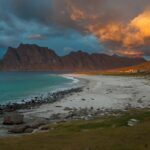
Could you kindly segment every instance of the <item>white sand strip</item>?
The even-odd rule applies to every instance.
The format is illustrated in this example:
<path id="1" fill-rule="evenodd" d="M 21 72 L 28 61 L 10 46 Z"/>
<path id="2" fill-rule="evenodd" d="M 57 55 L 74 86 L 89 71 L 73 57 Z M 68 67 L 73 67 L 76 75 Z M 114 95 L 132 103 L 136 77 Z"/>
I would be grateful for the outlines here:
<path id="1" fill-rule="evenodd" d="M 27 116 L 33 116 L 49 118 L 52 114 L 61 113 L 66 113 L 68 112 L 64 110 L 66 107 L 79 109 L 82 108 L 89 108 L 93 107 L 95 109 L 119 109 L 123 110 L 127 107 L 129 107 L 129 106 L 134 108 L 139 107 L 141 108 L 150 106 L 150 81 L 145 79 L 139 78 L 130 77 L 102 76 L 90 76 L 86 75 L 70 74 L 69 76 L 81 79 L 85 79 L 89 81 L 85 86 L 84 90 L 80 93 L 76 93 L 65 98 L 52 104 L 45 104 L 36 109 L 33 109 L 33 111 L 27 112 L 24 114 Z"/>

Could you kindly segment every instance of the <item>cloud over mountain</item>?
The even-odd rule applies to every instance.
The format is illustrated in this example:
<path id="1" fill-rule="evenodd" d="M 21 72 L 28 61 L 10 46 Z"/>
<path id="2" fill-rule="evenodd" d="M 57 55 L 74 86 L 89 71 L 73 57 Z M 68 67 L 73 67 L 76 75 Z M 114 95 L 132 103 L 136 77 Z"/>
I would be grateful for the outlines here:
<path id="1" fill-rule="evenodd" d="M 74 37 L 78 33 L 82 38 L 86 37 L 91 36 L 96 38 L 100 46 L 97 48 L 104 50 L 108 53 L 114 53 L 128 56 L 130 57 L 150 55 L 150 30 L 149 32 L 150 24 L 150 0 L 138 0 L 134 1 L 128 0 L 74 0 L 31 0 L 1 0 L 0 3 L 0 34 L 1 32 L 0 41 L 0 47 L 6 47 L 10 45 L 16 45 L 22 41 L 27 42 L 31 40 L 40 41 L 45 40 L 51 38 L 55 38 L 70 39 L 70 37 Z M 68 45 L 64 45 L 64 47 L 71 47 L 73 50 L 75 47 Z M 73 40 L 79 44 L 77 37 Z M 89 39 L 89 43 L 93 43 Z"/>

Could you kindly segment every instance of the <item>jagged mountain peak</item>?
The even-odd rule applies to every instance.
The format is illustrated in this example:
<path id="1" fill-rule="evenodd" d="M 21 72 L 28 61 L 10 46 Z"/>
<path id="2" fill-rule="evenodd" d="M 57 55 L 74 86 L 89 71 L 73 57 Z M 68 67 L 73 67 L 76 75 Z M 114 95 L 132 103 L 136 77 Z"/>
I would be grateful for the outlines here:
<path id="1" fill-rule="evenodd" d="M 83 70 L 91 70 L 89 71 L 96 70 L 101 70 L 112 69 L 121 67 L 125 67 L 139 64 L 144 62 L 146 61 L 142 58 L 138 58 L 134 59 L 135 58 L 129 58 L 112 56 L 105 54 L 93 53 L 95 54 L 89 54 L 86 52 L 79 50 L 81 51 L 72 52 L 69 54 L 65 56 L 61 57 L 57 55 L 54 51 L 46 47 L 41 47 L 37 45 L 33 44 L 20 44 L 18 48 L 15 48 L 9 47 L 7 52 L 4 57 L 2 61 L 2 69 L 8 71 L 26 71 L 24 70 L 31 71 L 37 71 L 58 70 L 66 70 L 70 71 Z"/>

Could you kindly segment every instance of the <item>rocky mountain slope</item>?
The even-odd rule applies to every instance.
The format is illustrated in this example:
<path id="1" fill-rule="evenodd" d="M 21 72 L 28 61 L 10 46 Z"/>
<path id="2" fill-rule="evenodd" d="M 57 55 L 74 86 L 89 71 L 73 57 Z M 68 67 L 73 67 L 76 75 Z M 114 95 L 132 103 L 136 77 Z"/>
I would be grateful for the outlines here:
<path id="1" fill-rule="evenodd" d="M 119 69 L 113 70 L 115 71 L 118 72 L 116 71 L 121 72 L 127 72 L 131 73 L 129 72 L 134 73 L 150 73 L 150 61 L 143 63 L 138 65 L 127 67 Z"/>
<path id="2" fill-rule="evenodd" d="M 111 56 L 104 54 L 89 54 L 85 52 L 80 51 L 76 52 L 72 52 L 69 54 L 65 56 L 61 57 L 56 54 L 53 50 L 44 47 L 40 47 L 36 45 L 22 44 L 17 48 L 15 48 L 9 47 L 7 52 L 4 57 L 2 61 L 2 70 L 9 71 L 44 71 L 53 70 L 74 71 L 80 71 L 87 70 L 85 71 L 91 70 L 89 71 L 96 70 L 104 70 L 117 68 L 130 66 L 140 64 L 145 62 L 146 61 L 142 58 L 130 58 L 115 56 Z"/>

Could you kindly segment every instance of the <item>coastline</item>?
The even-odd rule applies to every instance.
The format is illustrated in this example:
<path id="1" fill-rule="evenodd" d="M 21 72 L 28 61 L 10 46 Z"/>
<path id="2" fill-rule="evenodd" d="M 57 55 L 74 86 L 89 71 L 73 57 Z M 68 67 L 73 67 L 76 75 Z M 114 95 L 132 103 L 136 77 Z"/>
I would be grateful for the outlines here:
<path id="1" fill-rule="evenodd" d="M 0 106 L 0 114 L 2 114 L 4 112 L 8 112 L 15 111 L 21 109 L 30 109 L 30 108 L 38 106 L 43 104 L 52 103 L 56 101 L 57 101 L 57 97 L 61 99 L 63 97 L 63 95 L 70 93 L 75 92 L 79 90 L 79 92 L 84 85 L 85 84 L 78 79 L 70 76 L 68 76 L 65 74 L 57 74 L 57 76 L 60 76 L 64 78 L 72 80 L 72 82 L 68 83 L 62 87 L 63 86 L 54 87 L 56 88 L 50 91 L 46 91 L 45 93 L 40 93 L 37 95 L 33 95 L 26 97 L 28 98 L 23 98 L 19 100 L 19 99 L 16 101 L 9 101 L 5 103 L 1 103 Z M 62 97 L 61 96 L 62 93 Z"/>
<path id="2" fill-rule="evenodd" d="M 61 88 L 57 88 L 57 89 L 47 93 L 47 96 L 41 96 L 33 97 L 33 98 L 26 101 L 15 102 L 3 104 L 0 105 L 0 137 L 14 136 L 17 134 L 11 134 L 7 131 L 11 128 L 15 127 L 15 125 L 9 126 L 7 126 L 3 125 L 3 119 L 5 115 L 10 114 L 17 113 L 25 115 L 24 123 L 30 123 L 34 121 L 35 120 L 41 120 L 39 119 L 44 118 L 46 117 L 32 116 L 26 117 L 25 113 L 31 112 L 35 110 L 40 108 L 40 106 L 46 105 L 50 105 L 57 102 L 66 97 L 75 93 L 77 93 L 81 92 L 86 83 L 86 81 L 84 80 L 80 81 L 82 80 L 66 75 L 67 74 L 63 74 L 61 75 L 57 75 L 60 76 L 73 80 L 70 84 L 69 86 Z M 50 123 L 49 119 L 46 119 L 47 123 Z"/>
<path id="3" fill-rule="evenodd" d="M 67 91 L 60 94 L 61 95 L 57 100 L 52 103 L 43 103 L 38 105 L 38 107 L 32 107 L 32 109 L 22 109 L 18 110 L 19 113 L 24 114 L 25 118 L 25 122 L 30 122 L 36 119 L 43 118 L 49 121 L 47 123 L 53 123 L 72 120 L 77 120 L 81 119 L 85 120 L 89 120 L 97 117 L 104 116 L 109 114 L 113 115 L 117 115 L 125 111 L 129 110 L 133 108 L 138 109 L 150 107 L 150 93 L 147 91 L 150 91 L 150 81 L 142 78 L 128 77 L 104 76 L 93 76 L 77 74 L 68 74 L 62 76 L 68 76 L 66 77 L 76 78 L 84 83 L 82 87 L 77 87 L 77 89 L 73 89 Z"/>
<path id="4" fill-rule="evenodd" d="M 26 112 L 24 115 L 28 117 L 32 115 L 32 116 L 36 117 L 38 116 L 44 118 L 52 118 L 64 121 L 64 120 L 77 119 L 88 119 L 99 116 L 102 116 L 106 114 L 115 114 L 118 112 L 126 111 L 131 109 L 134 108 L 140 109 L 150 107 L 150 99 L 149 101 L 150 93 L 147 91 L 150 91 L 150 81 L 143 78 L 127 77 L 104 76 L 93 76 L 77 74 L 70 74 L 67 76 L 72 76 L 81 80 L 85 80 L 87 81 L 82 91 L 76 93 L 70 94 L 66 96 L 62 99 L 50 105 L 45 104 L 40 106 L 39 108 L 34 110 L 31 112 Z"/>

